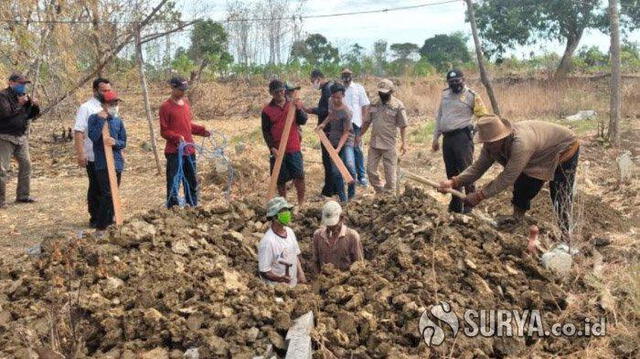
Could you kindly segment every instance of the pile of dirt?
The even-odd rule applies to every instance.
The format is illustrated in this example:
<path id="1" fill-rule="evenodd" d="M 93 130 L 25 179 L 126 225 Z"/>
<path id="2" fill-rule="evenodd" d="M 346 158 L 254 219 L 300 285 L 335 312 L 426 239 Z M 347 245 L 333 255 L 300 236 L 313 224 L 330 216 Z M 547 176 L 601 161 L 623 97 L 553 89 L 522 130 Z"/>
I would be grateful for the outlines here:
<path id="1" fill-rule="evenodd" d="M 263 352 L 271 344 L 282 354 L 286 347 L 285 334 L 294 319 L 312 309 L 317 323 L 312 336 L 316 357 L 339 358 L 425 357 L 431 355 L 499 357 L 535 352 L 550 355 L 567 354 L 587 346 L 590 339 L 537 339 L 455 338 L 455 343 L 429 349 L 422 338 L 417 325 L 423 311 L 445 299 L 458 314 L 466 308 L 541 309 L 547 322 L 578 320 L 582 318 L 565 318 L 566 295 L 561 283 L 523 252 L 527 245 L 522 240 L 498 233 L 484 223 L 465 216 L 445 216 L 440 206 L 423 192 L 409 187 L 401 197 L 369 199 L 351 203 L 346 212 L 349 223 L 360 231 L 367 259 L 343 274 L 328 266 L 320 275 L 310 275 L 313 283 L 294 288 L 266 285 L 257 278 L 256 245 L 267 227 L 261 204 L 241 201 L 230 206 L 171 211 L 163 210 L 152 211 L 99 238 L 49 240 L 42 243 L 42 256 L 0 263 L 0 356 L 27 358 L 30 353 L 52 348 L 66 357 L 133 358 L 181 358 L 196 347 L 200 358 L 250 358 Z M 310 238 L 320 219 L 319 209 L 309 209 L 297 214 L 295 228 L 305 259 L 310 257 Z"/>

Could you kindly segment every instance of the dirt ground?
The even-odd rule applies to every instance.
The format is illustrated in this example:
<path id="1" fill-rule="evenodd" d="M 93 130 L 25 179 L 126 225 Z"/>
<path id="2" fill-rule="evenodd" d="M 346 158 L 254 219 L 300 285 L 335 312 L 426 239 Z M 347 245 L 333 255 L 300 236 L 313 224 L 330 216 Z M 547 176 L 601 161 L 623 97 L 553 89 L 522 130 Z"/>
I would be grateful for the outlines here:
<path id="1" fill-rule="evenodd" d="M 579 171 L 576 219 L 579 223 L 573 245 L 583 253 L 573 283 L 566 283 L 562 293 L 571 310 L 563 315 L 571 317 L 577 313 L 596 313 L 593 308 L 610 296 L 615 304 L 603 311 L 614 324 L 608 338 L 576 344 L 573 350 L 560 341 L 539 351 L 556 355 L 568 354 L 606 357 L 612 353 L 624 356 L 638 354 L 637 337 L 640 333 L 639 303 L 640 283 L 630 275 L 638 272 L 640 217 L 640 180 L 637 175 L 627 184 L 618 184 L 616 161 L 617 151 L 603 147 L 594 137 L 596 131 L 593 126 L 586 128 L 580 124 L 569 124 L 579 132 L 583 144 Z M 31 140 L 33 166 L 32 193 L 39 201 L 30 205 L 12 204 L 0 213 L 0 247 L 4 258 L 20 256 L 29 248 L 49 238 L 75 238 L 89 233 L 85 199 L 87 184 L 85 172 L 74 163 L 73 143 L 53 143 L 52 134 L 72 125 L 71 120 L 63 124 L 43 119 L 33 124 Z M 221 109 L 196 105 L 197 122 L 224 134 L 230 142 L 224 150 L 235 170 L 230 199 L 234 202 L 250 200 L 258 204 L 263 202 L 268 180 L 268 154 L 261 136 L 256 108 L 224 98 L 215 100 L 240 109 L 227 116 Z M 165 176 L 157 173 L 152 153 L 148 149 L 148 129 L 137 100 L 138 93 L 124 93 L 127 101 L 122 110 L 129 137 L 121 191 L 126 220 L 163 207 L 165 198 Z M 363 339 L 354 347 L 329 333 L 337 326 L 347 332 L 354 328 L 340 327 L 340 320 L 346 315 L 335 308 L 352 298 L 353 287 L 359 285 L 339 276 L 334 283 L 318 283 L 320 294 L 339 284 L 345 293 L 329 292 L 329 301 L 318 302 L 316 297 L 303 297 L 321 308 L 324 314 L 315 344 L 330 337 L 326 345 L 334 355 L 361 350 L 378 355 L 389 354 L 383 343 L 389 343 L 390 338 L 378 337 L 379 343 L 368 343 Z M 417 111 L 410 116 L 409 151 L 401 160 L 401 165 L 412 172 L 437 180 L 445 176 L 440 153 L 431 153 L 428 141 L 421 135 L 429 125 L 429 116 Z M 318 144 L 312 132 L 316 119 L 312 117 L 303 132 L 308 204 L 299 212 L 311 216 L 323 204 L 318 197 L 321 185 L 322 168 Z M 230 208 L 224 193 L 225 175 L 215 172 L 215 161 L 201 158 L 199 162 L 203 206 L 210 208 Z M 554 224 L 547 192 L 543 192 L 536 200 L 528 221 L 540 225 L 543 242 L 552 243 Z M 395 289 L 409 293 L 409 297 L 395 299 L 398 307 L 428 304 L 425 298 L 415 299 L 424 293 L 409 279 L 399 273 L 387 274 L 374 273 L 392 281 L 409 281 L 406 287 Z M 623 125 L 623 147 L 637 157 L 640 152 L 638 119 L 627 119 Z M 510 213 L 508 193 L 497 198 L 486 202 L 478 209 L 492 216 Z M 375 254 L 402 264 L 407 253 L 390 247 L 395 241 L 386 245 L 368 247 L 368 256 Z M 431 213 L 446 218 L 445 205 L 449 199 L 426 187 L 425 192 L 443 205 L 429 204 L 426 213 L 418 212 L 416 219 Z M 355 226 L 366 227 L 367 214 L 349 205 L 350 219 Z M 398 202 L 391 207 L 402 207 L 409 213 L 425 198 L 413 196 L 406 198 L 413 207 Z M 457 228 L 456 236 L 475 238 L 479 235 L 467 225 Z M 370 205 L 374 200 L 372 190 L 358 187 L 358 196 Z M 517 237 L 525 241 L 525 230 L 515 230 L 507 246 L 518 246 Z M 303 221 L 298 227 L 307 236 L 317 223 Z M 459 343 L 460 353 L 474 350 L 474 341 Z M 414 329 L 392 326 L 387 328 L 396 336 Z M 156 90 L 153 99 L 155 112 L 164 95 Z M 399 336 L 409 341 L 404 346 L 418 346 L 419 338 Z M 599 265 L 599 271 L 609 273 L 604 279 L 590 272 Z M 287 316 L 300 313 L 301 307 L 287 307 Z M 506 344 L 504 354 L 518 355 L 520 342 L 512 352 Z M 483 343 L 478 350 L 491 354 L 491 344 Z M 468 304 L 469 298 L 455 297 L 459 306 Z M 260 226 L 254 216 L 248 215 L 257 233 Z M 259 90 L 251 94 L 262 101 L 268 100 Z M 15 190 L 15 179 L 11 179 L 8 189 L 10 194 Z M 365 283 L 373 291 L 380 290 L 373 281 Z M 250 270 L 248 261 L 233 268 Z M 162 148 L 165 142 L 159 138 L 158 145 L 163 166 Z M 498 171 L 494 168 L 481 183 L 493 177 Z M 422 245 L 410 241 L 411 250 L 420 249 Z M 309 105 L 315 101 L 315 94 L 307 94 Z M 438 263 L 447 265 L 451 259 L 441 257 Z M 457 251 L 454 247 L 444 245 L 443 251 Z M 608 243 L 604 248 L 595 248 L 594 243 Z M 269 334 L 271 342 L 277 341 L 276 334 Z M 94 344 L 107 351 L 110 345 Z M 445 255 L 432 249 L 431 256 Z M 518 262 L 518 268 L 534 268 Z M 461 278 L 451 277 L 445 280 L 455 282 Z M 408 265 L 414 271 L 418 262 Z M 558 300 L 538 298 L 531 301 Z M 390 213 L 389 222 L 397 220 Z M 448 355 L 434 351 L 431 355 Z M 455 291 L 454 296 L 465 292 Z M 156 315 L 137 313 L 141 316 Z M 427 352 L 409 351 L 414 354 Z M 294 297 L 298 294 L 282 294 Z M 520 281 L 531 280 L 518 277 Z"/>

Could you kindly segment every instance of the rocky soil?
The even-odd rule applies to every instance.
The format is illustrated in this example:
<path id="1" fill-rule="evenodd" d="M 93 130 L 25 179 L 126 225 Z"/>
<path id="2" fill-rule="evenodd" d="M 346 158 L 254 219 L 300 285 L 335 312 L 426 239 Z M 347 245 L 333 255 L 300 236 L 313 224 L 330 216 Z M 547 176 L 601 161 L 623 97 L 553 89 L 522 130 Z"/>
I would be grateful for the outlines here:
<path id="1" fill-rule="evenodd" d="M 38 352 L 41 358 L 177 358 L 190 357 L 197 350 L 200 358 L 253 358 L 271 345 L 282 355 L 287 346 L 284 337 L 294 318 L 312 309 L 316 323 L 311 339 L 317 358 L 421 358 L 433 356 L 474 357 L 499 357 L 535 354 L 544 357 L 569 354 L 587 347 L 592 338 L 546 338 L 508 339 L 459 337 L 447 340 L 443 346 L 431 348 L 425 344 L 417 327 L 422 312 L 442 300 L 448 301 L 456 313 L 468 308 L 537 309 L 543 313 L 545 322 L 572 322 L 604 314 L 595 306 L 579 312 L 568 312 L 568 285 L 540 266 L 538 259 L 525 254 L 526 242 L 521 236 L 501 233 L 474 217 L 444 215 L 442 206 L 422 191 L 408 186 L 403 196 L 361 200 L 350 204 L 346 211 L 349 224 L 361 233 L 366 259 L 343 274 L 328 266 L 309 283 L 295 288 L 267 286 L 257 278 L 256 246 L 267 226 L 261 203 L 244 201 L 228 206 L 171 211 L 155 210 L 135 218 L 101 238 L 91 236 L 81 239 L 53 238 L 43 241 L 41 255 L 3 260 L 0 264 L 0 357 L 28 358 Z M 308 209 L 296 214 L 294 229 L 298 236 L 305 260 L 310 258 L 309 241 L 319 222 L 319 209 Z M 569 285 L 580 286 L 583 278 Z"/>

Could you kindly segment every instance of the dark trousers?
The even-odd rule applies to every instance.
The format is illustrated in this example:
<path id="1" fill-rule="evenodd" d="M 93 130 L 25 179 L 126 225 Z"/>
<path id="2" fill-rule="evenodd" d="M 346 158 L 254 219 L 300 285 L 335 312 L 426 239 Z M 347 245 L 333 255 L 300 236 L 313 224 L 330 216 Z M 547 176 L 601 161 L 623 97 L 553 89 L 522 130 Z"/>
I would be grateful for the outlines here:
<path id="1" fill-rule="evenodd" d="M 99 190 L 98 201 L 98 207 L 95 225 L 97 229 L 102 230 L 106 229 L 109 225 L 113 224 L 114 212 L 113 204 L 109 179 L 108 170 L 96 170 L 96 177 Z M 120 185 L 121 177 L 121 172 L 116 172 L 118 186 Z"/>
<path id="2" fill-rule="evenodd" d="M 90 217 L 90 223 L 92 226 L 96 226 L 100 206 L 99 204 L 100 192 L 100 188 L 98 182 L 98 178 L 97 173 L 94 162 L 88 162 L 86 168 L 89 184 L 87 194 L 87 201 L 88 209 Z"/>
<path id="3" fill-rule="evenodd" d="M 322 189 L 321 195 L 328 197 L 333 196 L 336 192 L 335 185 L 333 181 L 332 170 L 332 161 L 327 150 L 321 144 L 322 157 L 322 161 L 324 172 L 324 185 Z"/>
<path id="4" fill-rule="evenodd" d="M 362 141 L 359 145 L 354 145 L 354 149 L 355 169 L 357 176 L 358 177 L 353 179 L 357 181 L 361 184 L 366 184 L 365 156 L 362 147 Z M 354 132 L 354 136 L 359 136 L 361 133 L 361 127 L 354 124 L 353 127 Z"/>
<path id="5" fill-rule="evenodd" d="M 474 147 L 472 130 L 471 126 L 467 128 L 456 130 L 450 132 L 444 133 L 443 144 L 442 148 L 447 178 L 451 178 L 460 174 L 468 167 L 472 164 L 473 160 Z M 459 213 L 467 212 L 472 208 L 465 208 L 463 201 L 456 196 L 452 196 L 449 206 L 449 211 Z M 474 183 L 465 186 L 463 192 L 470 193 L 475 191 Z"/>
<path id="6" fill-rule="evenodd" d="M 579 156 L 579 149 L 571 158 L 558 166 L 554 174 L 554 178 L 549 184 L 550 194 L 556 216 L 558 220 L 560 228 L 564 233 L 568 233 L 571 228 L 571 215 L 573 208 L 573 188 Z M 530 209 L 531 205 L 531 201 L 539 192 L 545 181 L 530 177 L 523 173 L 519 176 L 514 185 L 512 204 L 516 207 L 525 211 Z"/>
<path id="7" fill-rule="evenodd" d="M 178 171 L 178 154 L 165 154 L 167 162 L 166 169 L 167 193 L 167 209 L 180 204 L 178 198 L 180 188 L 180 184 L 184 188 L 186 205 L 194 207 L 197 205 L 198 201 L 197 193 L 196 162 L 196 158 L 195 154 L 182 157 L 182 166 L 184 177 L 181 183 L 176 184 L 174 189 L 174 180 Z"/>

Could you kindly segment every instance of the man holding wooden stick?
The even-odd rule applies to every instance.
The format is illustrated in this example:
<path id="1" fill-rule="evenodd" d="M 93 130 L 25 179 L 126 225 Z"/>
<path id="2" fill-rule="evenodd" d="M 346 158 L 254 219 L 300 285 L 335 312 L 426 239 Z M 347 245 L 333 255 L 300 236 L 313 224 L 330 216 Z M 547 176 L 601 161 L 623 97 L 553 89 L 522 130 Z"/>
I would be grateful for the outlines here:
<path id="1" fill-rule="evenodd" d="M 121 100 L 114 91 L 109 91 L 99 95 L 99 100 L 102 107 L 101 111 L 89 117 L 87 134 L 93 145 L 94 160 L 99 192 L 98 197 L 98 211 L 95 226 L 97 230 L 101 231 L 106 229 L 110 225 L 114 223 L 115 208 L 114 208 L 112 195 L 116 190 L 111 186 L 120 186 L 121 176 L 124 169 L 124 159 L 121 151 L 126 147 L 127 137 L 125 127 L 119 115 L 119 110 L 118 105 Z M 117 183 L 110 183 L 108 169 L 108 157 L 111 154 L 106 153 L 105 144 L 112 151 Z M 105 124 L 108 128 L 108 137 L 103 136 Z"/>
<path id="2" fill-rule="evenodd" d="M 300 133 L 296 128 L 290 129 L 288 139 L 283 139 L 287 115 L 291 106 L 295 106 L 295 126 L 305 125 L 307 121 L 307 115 L 304 111 L 301 101 L 294 99 L 288 101 L 285 95 L 285 84 L 279 80 L 272 80 L 269 84 L 269 89 L 272 99 L 263 109 L 262 114 L 262 122 L 261 126 L 264 139 L 270 151 L 270 169 L 273 173 L 276 162 L 276 158 L 282 141 L 286 141 L 281 167 L 277 179 L 277 186 L 278 192 L 281 197 L 286 198 L 286 183 L 292 180 L 296 189 L 298 202 L 299 206 L 303 204 L 305 195 L 304 168 L 303 158 L 301 150 L 301 138 Z"/>

